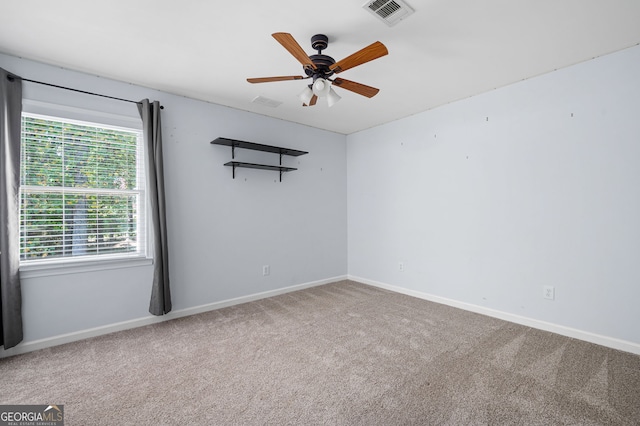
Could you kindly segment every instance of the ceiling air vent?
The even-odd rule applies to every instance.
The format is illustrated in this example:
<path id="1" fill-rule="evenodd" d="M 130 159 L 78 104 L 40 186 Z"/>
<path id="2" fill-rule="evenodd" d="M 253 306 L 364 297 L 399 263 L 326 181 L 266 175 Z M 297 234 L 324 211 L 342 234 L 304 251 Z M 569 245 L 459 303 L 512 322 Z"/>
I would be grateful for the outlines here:
<path id="1" fill-rule="evenodd" d="M 271 99 L 261 96 L 257 96 L 251 101 L 254 103 L 258 104 L 272 108 L 275 108 L 282 104 L 282 102 Z"/>
<path id="2" fill-rule="evenodd" d="M 403 1 L 401 0 L 374 0 L 366 3 L 362 6 L 389 26 L 393 26 L 403 19 L 414 13 L 414 10 Z"/>

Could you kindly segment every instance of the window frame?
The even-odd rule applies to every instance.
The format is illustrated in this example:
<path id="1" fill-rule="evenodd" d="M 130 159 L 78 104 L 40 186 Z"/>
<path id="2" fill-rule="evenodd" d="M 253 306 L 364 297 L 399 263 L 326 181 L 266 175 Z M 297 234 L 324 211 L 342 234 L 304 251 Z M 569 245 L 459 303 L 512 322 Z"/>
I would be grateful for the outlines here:
<path id="1" fill-rule="evenodd" d="M 40 259 L 20 260 L 20 271 L 23 278 L 115 269 L 148 265 L 153 263 L 151 250 L 153 237 L 149 214 L 147 188 L 143 186 L 140 190 L 139 215 L 137 227 L 142 246 L 135 252 L 114 253 L 97 255 L 57 257 L 49 259 Z M 138 134 L 138 142 L 136 152 L 137 168 L 145 174 L 142 180 L 144 186 L 147 172 L 145 151 L 141 119 L 131 117 L 85 110 L 77 108 L 54 105 L 42 102 L 31 101 L 23 108 L 22 117 L 31 117 L 47 120 L 100 128 L 134 132 Z M 22 184 L 19 191 L 22 198 Z"/>

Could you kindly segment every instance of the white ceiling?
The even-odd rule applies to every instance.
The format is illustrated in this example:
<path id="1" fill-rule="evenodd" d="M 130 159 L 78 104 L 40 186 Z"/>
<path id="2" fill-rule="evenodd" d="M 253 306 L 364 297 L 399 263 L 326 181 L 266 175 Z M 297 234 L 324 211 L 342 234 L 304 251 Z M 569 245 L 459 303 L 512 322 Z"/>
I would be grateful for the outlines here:
<path id="1" fill-rule="evenodd" d="M 368 128 L 635 45 L 640 43 L 640 0 L 405 0 L 416 12 L 391 28 L 362 8 L 366 0 L 273 0 L 216 1 L 196 0 L 0 0 L 0 52 L 119 80 L 345 134 Z M 245 78 L 303 74 L 302 66 L 270 35 L 275 32 L 290 32 L 309 55 L 314 54 L 310 44 L 311 35 L 322 33 L 329 37 L 329 46 L 323 53 L 339 60 L 377 40 L 387 45 L 389 55 L 341 73 L 340 77 L 379 88 L 381 93 L 370 99 L 336 87 L 343 99 L 331 108 L 321 101 L 314 107 L 303 107 L 297 97 L 308 81 L 289 81 L 255 84 L 247 83 Z M 250 102 L 258 95 L 282 102 L 276 109 Z"/>

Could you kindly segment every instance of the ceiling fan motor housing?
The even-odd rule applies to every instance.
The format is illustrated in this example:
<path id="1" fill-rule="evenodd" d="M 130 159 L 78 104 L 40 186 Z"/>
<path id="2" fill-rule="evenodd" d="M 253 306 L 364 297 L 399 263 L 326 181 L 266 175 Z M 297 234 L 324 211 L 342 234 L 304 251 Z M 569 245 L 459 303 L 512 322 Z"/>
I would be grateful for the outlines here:
<path id="1" fill-rule="evenodd" d="M 328 55 L 316 54 L 308 57 L 312 60 L 316 67 L 316 69 L 309 67 L 304 67 L 304 70 L 307 76 L 316 78 L 319 77 L 326 78 L 334 74 L 334 72 L 328 68 L 335 63 L 334 59 Z"/>
<path id="2" fill-rule="evenodd" d="M 311 39 L 312 48 L 318 51 L 318 54 L 309 56 L 316 67 L 316 69 L 309 67 L 304 67 L 305 74 L 309 77 L 313 77 L 314 81 L 319 78 L 326 79 L 335 73 L 328 68 L 335 63 L 335 60 L 331 57 L 327 55 L 323 55 L 321 52 L 328 46 L 328 37 L 323 34 L 316 34 Z"/>

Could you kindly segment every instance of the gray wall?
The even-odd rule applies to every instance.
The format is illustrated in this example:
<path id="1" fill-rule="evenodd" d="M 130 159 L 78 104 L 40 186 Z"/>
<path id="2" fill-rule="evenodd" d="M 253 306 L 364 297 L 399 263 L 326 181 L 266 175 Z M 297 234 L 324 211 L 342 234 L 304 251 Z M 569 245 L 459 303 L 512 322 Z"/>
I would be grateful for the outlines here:
<path id="1" fill-rule="evenodd" d="M 640 47 L 635 47 L 353 135 L 347 137 L 349 275 L 385 284 L 609 337 L 640 343 L 640 164 Z M 543 285 L 554 285 L 557 297 L 552 301 L 542 298 Z M 405 271 L 400 273 L 398 263 L 405 262 Z"/>
<path id="2" fill-rule="evenodd" d="M 345 136 L 245 112 L 8 56 L 0 55 L 0 66 L 23 77 L 133 100 L 147 98 L 160 101 L 164 107 L 163 126 L 168 228 L 170 248 L 170 271 L 175 311 L 347 275 L 346 219 L 346 157 Z M 26 273 L 23 280 L 25 343 L 89 329 L 147 317 L 150 293 L 151 265 L 133 267 L 65 272 Z M 231 148 L 209 144 L 218 136 L 234 138 L 310 151 L 302 157 L 285 157 L 283 163 L 300 169 L 286 174 L 279 183 L 278 173 L 258 170 L 238 169 L 235 181 L 224 163 L 231 160 Z M 25 108 L 33 108 L 34 100 L 67 106 L 70 115 L 88 109 L 87 118 L 117 119 L 121 116 L 137 117 L 136 105 L 24 83 Z M 276 165 L 279 157 L 238 150 L 236 158 L 241 161 L 263 161 Z M 262 277 L 262 264 L 271 267 L 270 276 Z"/>
<path id="3" fill-rule="evenodd" d="M 346 137 L 261 116 L 7 56 L 0 55 L 0 66 L 25 77 L 131 99 L 158 99 L 166 108 L 163 113 L 172 284 L 175 311 L 348 275 L 467 304 L 640 344 L 640 285 L 640 166 L 640 47 L 636 47 Z M 151 266 L 27 275 L 23 282 L 26 343 L 147 317 Z M 311 151 L 309 155 L 284 161 L 300 168 L 277 183 L 276 173 L 240 169 L 235 181 L 223 163 L 230 159 L 230 149 L 208 144 L 219 135 Z M 102 113 L 105 118 L 138 117 L 134 105 L 25 84 L 25 97 Z M 542 285 L 555 286 L 556 300 L 542 299 Z M 271 276 L 261 276 L 263 264 L 271 265 Z M 264 159 L 244 152 L 241 158 L 248 161 Z M 399 261 L 405 264 L 404 273 L 398 270 Z"/>

